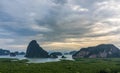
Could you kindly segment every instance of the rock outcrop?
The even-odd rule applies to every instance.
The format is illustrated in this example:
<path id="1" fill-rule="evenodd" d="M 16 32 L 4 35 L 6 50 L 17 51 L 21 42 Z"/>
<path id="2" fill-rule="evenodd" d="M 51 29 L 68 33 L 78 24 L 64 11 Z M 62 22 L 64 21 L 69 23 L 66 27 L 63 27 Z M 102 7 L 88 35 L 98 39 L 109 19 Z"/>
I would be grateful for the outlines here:
<path id="1" fill-rule="evenodd" d="M 58 58 L 58 56 L 54 54 L 50 54 L 50 58 Z"/>
<path id="2" fill-rule="evenodd" d="M 0 56 L 3 55 L 9 55 L 11 53 L 9 52 L 11 51 L 7 50 L 0 49 Z"/>
<path id="3" fill-rule="evenodd" d="M 16 53 L 12 52 L 10 53 L 10 57 L 15 57 L 16 55 Z"/>
<path id="4" fill-rule="evenodd" d="M 58 56 L 62 56 L 62 53 L 60 52 L 54 52 L 50 54 L 50 58 L 58 58 Z"/>
<path id="5" fill-rule="evenodd" d="M 60 58 L 66 58 L 68 58 L 64 56 L 64 55 Z"/>
<path id="6" fill-rule="evenodd" d="M 26 54 L 25 57 L 30 58 L 48 58 L 49 57 L 48 52 L 42 49 L 42 47 L 40 47 L 36 40 L 32 40 L 29 44 L 27 48 Z"/>
<path id="7" fill-rule="evenodd" d="M 120 51 L 117 47 L 112 44 L 103 44 L 93 47 L 84 48 L 80 49 L 81 50 L 77 52 L 71 57 L 76 58 L 116 58 L 120 57 Z"/>

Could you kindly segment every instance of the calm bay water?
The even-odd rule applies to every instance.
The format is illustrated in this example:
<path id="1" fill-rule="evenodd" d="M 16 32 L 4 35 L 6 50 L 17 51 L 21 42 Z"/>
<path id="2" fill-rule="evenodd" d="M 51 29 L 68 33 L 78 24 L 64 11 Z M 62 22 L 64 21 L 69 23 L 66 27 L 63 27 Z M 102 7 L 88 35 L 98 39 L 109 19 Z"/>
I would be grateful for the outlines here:
<path id="1" fill-rule="evenodd" d="M 0 58 L 15 58 L 20 60 L 24 59 L 28 59 L 29 61 L 29 63 L 41 63 L 52 62 L 56 62 L 61 60 L 62 59 L 61 56 L 58 56 L 58 58 L 25 58 L 24 55 L 19 55 L 15 57 L 5 56 L 0 56 Z M 73 60 L 72 57 L 72 55 L 65 55 L 65 57 L 68 57 L 64 59 L 66 60 Z"/>

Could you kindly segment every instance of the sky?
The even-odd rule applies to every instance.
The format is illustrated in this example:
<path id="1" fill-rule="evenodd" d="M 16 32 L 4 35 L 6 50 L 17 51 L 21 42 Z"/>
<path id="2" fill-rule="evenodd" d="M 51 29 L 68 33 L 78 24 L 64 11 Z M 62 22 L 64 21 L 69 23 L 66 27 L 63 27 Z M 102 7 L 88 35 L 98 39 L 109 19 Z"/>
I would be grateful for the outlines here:
<path id="1" fill-rule="evenodd" d="M 25 51 L 28 45 L 31 40 L 37 40 L 37 41 L 41 47 L 48 51 L 51 50 L 63 51 L 74 50 L 78 50 L 83 47 L 94 46 L 100 44 L 114 44 L 118 47 L 120 47 L 120 0 L 0 0 L 0 48 L 8 49 L 14 51 Z"/>

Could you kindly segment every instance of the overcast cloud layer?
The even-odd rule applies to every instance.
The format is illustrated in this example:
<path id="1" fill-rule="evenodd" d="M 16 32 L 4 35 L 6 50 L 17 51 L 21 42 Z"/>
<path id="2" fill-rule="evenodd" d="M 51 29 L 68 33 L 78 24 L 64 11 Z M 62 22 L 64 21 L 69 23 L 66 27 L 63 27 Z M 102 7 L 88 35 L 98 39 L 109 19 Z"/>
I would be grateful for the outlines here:
<path id="1" fill-rule="evenodd" d="M 39 44 L 47 50 L 77 50 L 83 47 L 93 46 L 99 44 L 108 43 L 112 43 L 119 47 L 120 45 L 120 0 L 0 0 L 0 47 L 2 48 L 6 48 L 12 50 L 26 50 L 26 48 L 28 44 L 31 40 L 37 40 Z"/>

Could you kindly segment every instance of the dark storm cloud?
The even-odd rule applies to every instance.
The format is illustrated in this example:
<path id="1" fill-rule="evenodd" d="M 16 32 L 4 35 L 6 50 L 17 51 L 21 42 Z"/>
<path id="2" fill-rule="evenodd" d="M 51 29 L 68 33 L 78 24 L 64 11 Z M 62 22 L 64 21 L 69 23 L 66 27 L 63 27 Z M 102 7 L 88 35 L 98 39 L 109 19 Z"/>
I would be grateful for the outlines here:
<path id="1" fill-rule="evenodd" d="M 52 0 L 54 3 L 63 5 L 68 2 L 66 1 L 68 0 Z"/>
<path id="2" fill-rule="evenodd" d="M 56 6 L 52 6 L 52 7 L 48 13 L 47 12 L 47 16 L 46 14 L 43 19 L 36 19 L 36 21 L 38 24 L 39 25 L 46 26 L 52 29 L 54 31 L 44 34 L 45 38 L 46 36 L 46 41 L 59 41 L 59 40 L 63 41 L 67 38 L 76 37 L 78 34 L 80 38 L 80 36 L 81 36 L 87 32 L 89 32 L 89 25 L 91 25 L 91 22 L 85 17 L 84 16 L 85 13 L 81 13 L 82 11 L 80 12 L 72 10 L 72 9 L 67 2 L 65 2 L 61 0 L 62 3 L 61 5 Z M 65 4 L 67 4 L 63 6 L 62 4 Z M 56 0 L 54 1 L 58 1 L 58 2 L 60 1 Z M 85 8 L 80 8 L 83 9 Z M 80 35 L 81 33 L 82 35 Z"/>
<path id="3" fill-rule="evenodd" d="M 107 36 L 111 36 L 115 35 L 118 36 L 120 26 L 118 24 L 120 23 L 119 20 L 119 13 L 120 7 L 119 5 L 120 1 L 118 0 L 28 0 L 11 0 L 13 1 L 5 0 L 1 0 L 0 3 L 0 36 L 1 40 L 4 39 L 10 39 L 8 40 L 10 41 L 6 42 L 9 47 L 14 46 L 20 48 L 19 44 L 20 45 L 22 45 L 29 42 L 30 40 L 35 39 L 43 45 L 50 46 L 47 48 L 51 48 L 57 45 L 61 48 L 60 46 L 66 46 L 62 43 L 66 42 L 68 47 L 68 45 L 73 48 L 73 47 L 77 48 L 73 45 L 78 45 L 76 46 L 80 47 L 79 45 L 81 42 L 88 41 L 83 39 L 86 38 L 91 39 L 95 38 L 96 39 L 100 37 Z M 69 40 L 80 40 L 80 42 L 73 42 L 71 45 L 70 43 L 71 41 Z M 47 44 L 43 44 L 47 42 L 50 42 Z M 5 47 L 6 44 L 5 43 L 3 47 Z M 70 41 L 66 41 L 66 39 L 68 40 Z M 101 42 L 99 43 L 104 43 L 102 42 Z"/>
<path id="4" fill-rule="evenodd" d="M 10 21 L 14 20 L 13 19 L 11 16 L 4 12 L 0 11 L 0 21 L 6 21 L 4 22 Z"/>

